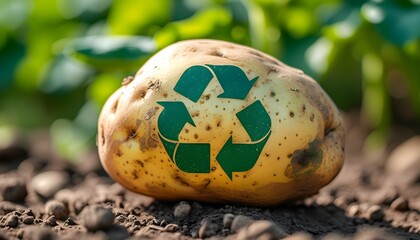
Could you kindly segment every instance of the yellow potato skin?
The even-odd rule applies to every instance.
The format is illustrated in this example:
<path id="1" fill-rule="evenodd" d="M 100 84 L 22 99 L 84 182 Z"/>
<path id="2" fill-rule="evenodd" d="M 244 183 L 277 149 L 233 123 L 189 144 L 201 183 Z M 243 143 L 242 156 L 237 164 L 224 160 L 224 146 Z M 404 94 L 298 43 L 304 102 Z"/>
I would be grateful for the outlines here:
<path id="1" fill-rule="evenodd" d="M 320 188 L 331 182 L 341 169 L 344 158 L 344 127 L 339 111 L 331 100 L 316 82 L 301 71 L 290 67 L 267 55 L 252 48 L 217 40 L 190 40 L 176 43 L 162 50 L 152 57 L 137 73 L 133 79 L 126 79 L 121 87 L 106 102 L 99 117 L 98 132 L 98 146 L 101 162 L 111 177 L 129 190 L 164 200 L 194 200 L 212 202 L 230 202 L 258 206 L 269 206 L 309 196 L 318 192 Z M 164 100 L 183 101 L 195 123 L 196 128 L 187 123 L 179 135 L 179 141 L 211 143 L 211 173 L 185 173 L 172 162 L 159 138 L 158 125 L 158 116 L 164 108 L 155 102 Z M 227 176 L 216 160 L 216 156 L 232 133 L 234 142 L 246 142 L 250 140 L 234 113 L 256 100 L 260 100 L 271 118 L 271 135 L 255 165 L 251 170 L 243 172 L 233 172 L 232 180 Z M 195 103 L 188 101 L 172 89 L 184 71 L 191 66 L 204 64 L 233 65 L 240 67 L 246 74 L 249 79 L 259 76 L 258 80 L 251 89 L 245 100 L 216 98 L 223 90 L 217 81 L 211 81 L 199 101 Z M 310 145 L 322 156 L 322 161 L 314 163 L 309 151 Z"/>

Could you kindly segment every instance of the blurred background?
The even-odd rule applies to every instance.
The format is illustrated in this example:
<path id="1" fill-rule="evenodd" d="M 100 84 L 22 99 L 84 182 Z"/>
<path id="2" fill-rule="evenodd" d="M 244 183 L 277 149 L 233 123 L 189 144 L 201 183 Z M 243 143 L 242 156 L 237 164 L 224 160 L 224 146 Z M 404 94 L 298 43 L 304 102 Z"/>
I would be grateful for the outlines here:
<path id="1" fill-rule="evenodd" d="M 76 162 L 89 151 L 95 148 L 97 119 L 102 106 L 110 94 L 120 86 L 123 78 L 134 74 L 151 55 L 170 44 L 181 40 L 199 38 L 221 39 L 250 46 L 269 54 L 294 67 L 299 68 L 318 81 L 344 113 L 352 116 L 358 127 L 365 133 L 363 147 L 367 149 L 380 149 L 385 147 L 396 132 L 405 136 L 419 134 L 420 127 L 420 0 L 375 0 L 371 1 L 333 0 L 164 0 L 156 1 L 136 0 L 0 0 L 0 148 L 11 144 L 18 136 L 23 139 L 41 130 L 52 142 L 53 148 L 60 156 Z M 32 138 L 33 143 L 43 139 Z"/>

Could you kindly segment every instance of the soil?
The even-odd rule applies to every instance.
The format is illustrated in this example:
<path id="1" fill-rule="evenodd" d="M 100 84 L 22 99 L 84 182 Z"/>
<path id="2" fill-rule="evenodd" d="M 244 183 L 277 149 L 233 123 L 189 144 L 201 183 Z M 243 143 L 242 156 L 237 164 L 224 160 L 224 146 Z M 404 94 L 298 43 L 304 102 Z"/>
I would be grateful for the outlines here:
<path id="1" fill-rule="evenodd" d="M 95 149 L 81 157 L 77 163 L 70 163 L 57 156 L 52 150 L 47 131 L 40 130 L 0 148 L 0 239 L 194 239 L 198 238 L 221 239 L 377 239 L 420 239 L 420 136 L 413 136 L 412 132 L 395 127 L 392 139 L 383 151 L 363 151 L 362 143 L 366 136 L 360 127 L 352 123 L 356 117 L 347 114 L 347 140 L 345 165 L 336 179 L 314 196 L 300 201 L 269 208 L 260 208 L 236 205 L 214 204 L 187 201 L 177 202 L 158 202 L 148 197 L 130 192 L 108 177 L 100 165 Z"/>

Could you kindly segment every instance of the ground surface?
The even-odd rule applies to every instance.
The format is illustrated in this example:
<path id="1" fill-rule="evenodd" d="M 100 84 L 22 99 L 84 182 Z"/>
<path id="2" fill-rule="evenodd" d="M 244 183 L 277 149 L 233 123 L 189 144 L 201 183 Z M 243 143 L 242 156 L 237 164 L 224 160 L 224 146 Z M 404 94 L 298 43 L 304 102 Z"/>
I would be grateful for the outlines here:
<path id="1" fill-rule="evenodd" d="M 191 202 L 161 203 L 149 198 L 129 192 L 108 178 L 100 166 L 95 151 L 83 157 L 78 164 L 72 165 L 58 158 L 52 153 L 46 132 L 40 131 L 9 146 L 0 148 L 0 239 L 187 239 L 200 238 L 225 239 L 420 239 L 420 137 L 405 141 L 411 132 L 397 128 L 397 133 L 387 152 L 367 153 L 361 151 L 363 132 L 357 127 L 352 127 L 348 123 L 347 156 L 344 168 L 333 183 L 322 189 L 316 196 L 294 203 L 271 208 L 257 208 L 234 205 L 210 205 L 205 203 Z"/>

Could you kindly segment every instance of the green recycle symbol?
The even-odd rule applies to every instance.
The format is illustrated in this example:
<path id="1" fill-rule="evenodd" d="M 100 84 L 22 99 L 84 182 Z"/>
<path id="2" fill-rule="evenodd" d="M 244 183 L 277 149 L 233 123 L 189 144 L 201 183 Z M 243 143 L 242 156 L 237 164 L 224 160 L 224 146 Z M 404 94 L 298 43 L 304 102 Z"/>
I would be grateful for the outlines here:
<path id="1" fill-rule="evenodd" d="M 190 173 L 210 173 L 210 143 L 179 143 L 179 135 L 186 123 L 188 123 L 195 127 L 195 124 L 185 105 L 182 101 L 158 101 L 157 103 L 164 108 L 158 118 L 159 136 L 164 146 L 167 153 L 180 170 Z M 250 170 L 254 166 L 262 151 L 271 133 L 271 120 L 269 115 L 259 99 L 235 114 L 251 139 L 250 143 L 234 143 L 231 135 L 217 155 L 216 159 L 227 175 L 232 181 L 232 172 L 241 172 Z M 180 94 L 195 103 L 197 102 L 212 79 L 216 76 L 224 92 L 216 97 L 220 98 L 227 98 L 244 100 L 247 96 L 252 87 L 258 79 L 258 77 L 249 80 L 245 74 L 239 67 L 231 65 L 198 65 L 192 66 L 185 70 L 174 87 L 174 91 Z"/>

